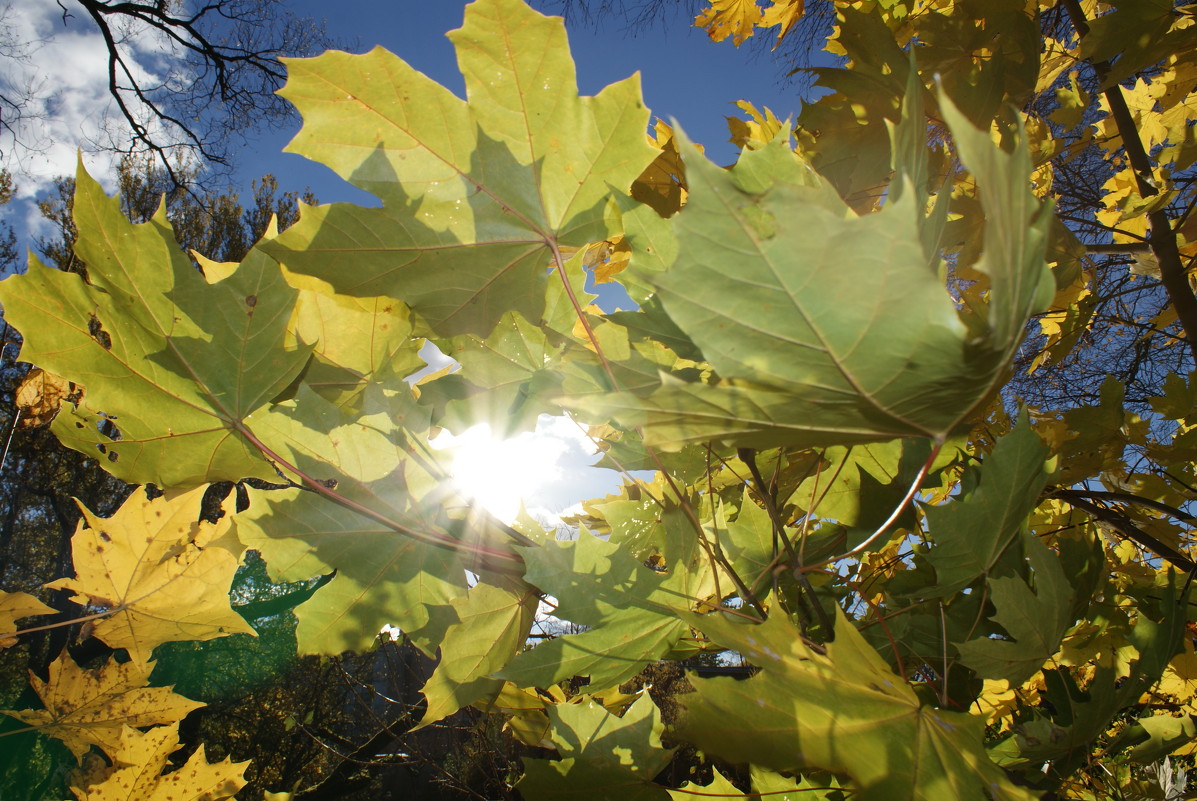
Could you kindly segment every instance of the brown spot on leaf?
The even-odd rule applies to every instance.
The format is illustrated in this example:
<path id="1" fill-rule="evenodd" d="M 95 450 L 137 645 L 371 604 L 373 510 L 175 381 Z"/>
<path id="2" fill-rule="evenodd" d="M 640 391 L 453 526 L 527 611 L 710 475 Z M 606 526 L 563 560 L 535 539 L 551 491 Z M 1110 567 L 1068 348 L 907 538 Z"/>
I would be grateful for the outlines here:
<path id="1" fill-rule="evenodd" d="M 34 368 L 29 371 L 16 390 L 15 403 L 20 410 L 19 427 L 23 429 L 37 428 L 49 424 L 57 414 L 63 401 L 74 402 L 81 397 L 81 391 L 75 384 L 38 368 Z M 84 427 L 82 423 L 76 422 L 77 427 Z"/>
<path id="2" fill-rule="evenodd" d="M 111 350 L 112 344 L 111 337 L 103 328 L 99 319 L 95 314 L 91 314 L 89 319 L 88 326 L 89 335 L 94 339 L 106 350 Z"/>

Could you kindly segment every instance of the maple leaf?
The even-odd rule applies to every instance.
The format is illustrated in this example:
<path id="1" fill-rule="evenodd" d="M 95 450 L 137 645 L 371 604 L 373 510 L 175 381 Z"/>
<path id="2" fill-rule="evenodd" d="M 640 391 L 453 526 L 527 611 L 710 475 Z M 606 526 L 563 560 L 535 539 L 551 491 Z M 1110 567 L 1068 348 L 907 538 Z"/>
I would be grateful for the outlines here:
<path id="1" fill-rule="evenodd" d="M 1027 533 L 1022 536 L 1026 557 L 1033 569 L 1034 592 L 1028 582 L 1016 576 L 991 577 L 988 582 L 988 590 L 996 611 L 993 617 L 1013 640 L 999 640 L 987 637 L 973 639 L 957 645 L 962 662 L 986 679 L 1006 679 L 1016 685 L 1033 676 L 1058 649 L 1065 633 L 1074 621 L 1069 617 L 1073 592 L 1059 559 L 1035 537 Z"/>
<path id="2" fill-rule="evenodd" d="M 439 464 L 422 433 L 428 429 L 428 410 L 417 405 L 405 384 L 396 393 L 370 388 L 362 398 L 369 415 L 331 430 L 340 432 L 341 450 L 338 454 L 304 457 L 301 464 L 331 480 L 350 508 L 333 504 L 316 493 L 295 489 L 255 493 L 249 509 L 233 517 L 232 528 L 242 545 L 260 551 L 274 581 L 300 581 L 336 571 L 336 576 L 299 607 L 298 645 L 301 652 L 335 654 L 372 645 L 383 626 L 396 625 L 430 654 L 442 632 L 434 626 L 426 640 L 419 632 L 432 621 L 428 609 L 446 605 L 467 590 L 465 569 L 477 566 L 470 555 L 452 547 L 465 541 L 465 548 L 480 542 L 492 544 L 499 538 L 492 525 L 481 519 L 467 532 L 458 531 L 445 509 L 462 503 L 452 497 L 444 466 Z M 301 414 L 326 416 L 328 425 L 336 422 L 339 411 L 305 387 L 295 397 Z M 414 536 L 398 536 L 389 521 L 403 521 Z M 405 459 L 407 448 L 423 452 L 420 459 Z M 357 436 L 365 428 L 368 437 Z"/>
<path id="3" fill-rule="evenodd" d="M 53 614 L 58 611 L 43 603 L 33 596 L 27 593 L 19 592 L 12 593 L 0 591 L 0 648 L 7 648 L 17 643 L 16 621 L 31 616 Z"/>
<path id="4" fill-rule="evenodd" d="M 645 692 L 620 715 L 593 702 L 554 705 L 547 710 L 552 723 L 552 743 L 561 759 L 551 761 L 524 759 L 525 773 L 518 785 L 521 796 L 530 799 L 591 798 L 596 799 L 617 797 L 631 801 L 667 801 L 670 793 L 651 781 L 669 761 L 676 748 L 665 748 L 660 740 L 664 730 L 660 711 Z"/>
<path id="5" fill-rule="evenodd" d="M 72 590 L 77 602 L 108 609 L 109 614 L 94 625 L 94 635 L 113 648 L 125 648 L 136 662 L 146 662 L 155 646 L 168 641 L 205 640 L 237 633 L 255 634 L 254 629 L 229 606 L 228 593 L 239 559 L 217 541 L 230 530 L 227 516 L 215 524 L 198 521 L 204 489 L 199 489 L 149 500 L 143 488 L 133 493 L 111 518 L 99 518 L 82 506 L 83 519 L 71 541 L 76 576 L 47 584 L 47 588 Z"/>
<path id="6" fill-rule="evenodd" d="M 487 336 L 503 313 L 513 309 L 532 322 L 542 319 L 547 270 L 563 247 L 580 247 L 613 234 L 604 220 L 611 187 L 626 191 L 658 153 L 644 140 L 648 119 L 636 77 L 611 85 L 594 97 L 578 97 L 574 68 L 562 20 L 540 15 L 518 0 L 479 0 L 466 7 L 464 27 L 451 33 L 466 86 L 465 102 L 380 47 L 360 56 L 332 51 L 314 59 L 288 60 L 288 81 L 281 94 L 293 102 L 304 117 L 304 126 L 287 149 L 326 164 L 344 178 L 383 200 L 381 208 L 367 209 L 341 204 L 305 209 L 300 221 L 265 247 L 294 271 L 317 276 L 345 295 L 388 295 L 405 301 L 443 336 L 470 333 Z"/>
<path id="7" fill-rule="evenodd" d="M 246 784 L 243 774 L 250 762 L 234 763 L 228 758 L 216 763 L 208 763 L 202 743 L 183 765 L 163 775 L 170 755 L 180 747 L 177 723 L 171 726 L 154 728 L 144 733 L 125 725 L 120 732 L 118 748 L 111 754 L 113 764 L 109 766 L 94 765 L 92 769 L 73 777 L 72 791 L 79 801 L 219 801 L 230 798 Z"/>
<path id="8" fill-rule="evenodd" d="M 180 721 L 192 711 L 205 705 L 174 693 L 171 687 L 146 687 L 154 663 L 132 661 L 121 664 L 111 658 L 97 669 L 87 670 L 80 668 L 65 650 L 50 665 L 46 682 L 30 673 L 31 685 L 46 708 L 42 710 L 25 710 L 4 712 L 62 741 L 78 759 L 94 745 L 113 758 L 120 752 L 122 731 L 128 727 L 146 727 Z"/>
<path id="9" fill-rule="evenodd" d="M 722 41 L 732 35 L 734 44 L 738 46 L 753 34 L 753 29 L 762 19 L 761 11 L 755 0 L 711 0 L 710 4 L 694 21 L 694 27 L 706 28 L 708 36 L 714 41 Z"/>
<path id="10" fill-rule="evenodd" d="M 664 657 L 689 629 L 674 613 L 674 608 L 688 608 L 692 600 L 671 587 L 668 580 L 643 565 L 620 546 L 598 539 L 583 528 L 575 542 L 549 542 L 539 547 L 522 549 L 528 568 L 526 578 L 530 583 L 564 601 L 557 610 L 561 617 L 593 629 L 553 639 L 520 654 L 495 675 L 524 687 L 547 686 L 576 675 L 590 675 L 592 688 L 612 687 L 632 677 L 645 665 Z"/>
<path id="11" fill-rule="evenodd" d="M 805 12 L 805 0 L 772 0 L 772 5 L 765 9 L 758 27 L 770 27 L 779 26 L 778 35 L 774 48 L 775 50 Z"/>
<path id="12" fill-rule="evenodd" d="M 1027 517 L 1035 508 L 1050 471 L 1045 461 L 1049 452 L 1025 420 L 1017 428 L 1001 439 L 983 463 L 976 486 L 971 491 L 945 504 L 929 506 L 924 510 L 935 545 L 928 553 L 928 561 L 935 567 L 937 586 L 920 591 L 927 597 L 945 597 L 955 594 L 979 577 L 988 574 L 1025 528 Z"/>
<path id="13" fill-rule="evenodd" d="M 897 177 L 883 210 L 859 216 L 780 137 L 759 150 L 745 151 L 732 170 L 724 170 L 684 145 L 689 191 L 687 206 L 671 220 L 677 244 L 677 259 L 663 271 L 647 274 L 672 322 L 699 348 L 714 372 L 709 378 L 661 373 L 655 392 L 599 390 L 564 402 L 583 412 L 610 414 L 627 427 L 644 427 L 646 442 L 671 450 L 713 439 L 741 447 L 811 446 L 887 440 L 902 436 L 946 437 L 992 396 L 1002 381 L 1030 313 L 1049 302 L 1055 285 L 1044 258 L 1049 217 L 1025 186 L 1030 165 L 1025 146 L 1004 154 L 942 97 L 941 106 L 963 156 L 982 186 L 986 212 L 985 253 L 976 267 L 990 278 L 989 305 L 966 323 L 935 269 L 941 215 L 927 216 L 922 149 L 894 147 Z M 923 126 L 919 92 L 911 90 L 903 123 L 894 134 L 901 145 Z"/>
<path id="14" fill-rule="evenodd" d="M 982 744 L 983 724 L 978 717 L 925 707 L 909 684 L 896 675 L 842 614 L 837 612 L 834 641 L 818 650 L 807 645 L 799 630 L 785 615 L 776 613 L 760 625 L 734 623 L 720 616 L 690 616 L 694 623 L 721 645 L 738 650 L 762 672 L 744 681 L 724 677 L 694 681 L 696 693 L 679 698 L 685 710 L 678 733 L 701 749 L 736 763 L 748 763 L 779 771 L 825 770 L 851 776 L 861 801 L 935 801 L 939 799 L 1029 801 L 1036 796 L 1016 786 L 989 759 Z"/>
<path id="15" fill-rule="evenodd" d="M 487 677 L 501 668 L 524 647 L 536 613 L 539 597 L 534 588 L 522 583 L 513 588 L 476 584 L 467 595 L 452 599 L 457 622 L 448 628 L 441 643 L 441 661 L 421 691 L 427 699 L 427 709 L 419 724 L 421 728 L 446 717 L 461 708 L 500 691 L 504 682 Z"/>
<path id="16" fill-rule="evenodd" d="M 650 206 L 660 217 L 668 217 L 680 210 L 685 202 L 685 176 L 684 167 L 671 126 L 657 119 L 650 137 L 650 143 L 661 151 L 631 186 L 631 196 L 641 203 Z M 626 267 L 627 255 L 625 251 L 620 260 L 619 270 L 608 270 L 605 280 L 610 280 L 610 276 Z M 596 283 L 600 283 L 599 274 L 596 269 Z"/>
<path id="17" fill-rule="evenodd" d="M 256 249 L 233 273 L 205 278 L 178 247 L 163 208 L 146 224 L 134 225 L 123 215 L 118 198 L 109 198 L 79 164 L 72 215 L 80 236 L 75 251 L 89 266 L 89 279 L 44 266 L 31 256 L 29 272 L 0 281 L 0 298 L 8 321 L 27 332 L 21 356 L 62 377 L 86 386 L 80 404 L 55 418 L 52 429 L 63 443 L 92 457 L 98 451 L 107 454 L 106 469 L 126 481 L 178 488 L 251 476 L 273 479 L 277 471 L 238 433 L 248 417 L 274 399 L 293 380 L 308 360 L 310 349 L 283 347 L 297 293 L 284 282 L 279 266 Z"/>

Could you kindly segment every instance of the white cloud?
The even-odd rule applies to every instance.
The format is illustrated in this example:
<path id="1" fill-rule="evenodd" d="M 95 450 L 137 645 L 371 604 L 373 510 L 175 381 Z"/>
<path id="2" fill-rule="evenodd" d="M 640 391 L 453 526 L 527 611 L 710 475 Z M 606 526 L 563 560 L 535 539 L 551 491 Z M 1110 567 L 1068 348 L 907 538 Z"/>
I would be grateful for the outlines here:
<path id="1" fill-rule="evenodd" d="M 10 169 L 17 178 L 21 196 L 30 197 L 45 191 L 55 177 L 74 174 L 78 149 L 91 153 L 84 159 L 92 175 L 102 180 L 112 178 L 119 155 L 103 149 L 126 147 L 130 131 L 108 91 L 108 54 L 102 37 L 77 8 L 64 22 L 64 9 L 54 0 L 21 0 L 0 7 L 0 93 L 23 98 L 22 116 L 14 122 L 17 141 L 6 131 L 0 139 L 0 165 Z M 116 32 L 127 45 L 128 64 L 139 82 L 152 86 L 164 78 L 151 68 L 166 53 L 159 36 L 129 29 Z"/>

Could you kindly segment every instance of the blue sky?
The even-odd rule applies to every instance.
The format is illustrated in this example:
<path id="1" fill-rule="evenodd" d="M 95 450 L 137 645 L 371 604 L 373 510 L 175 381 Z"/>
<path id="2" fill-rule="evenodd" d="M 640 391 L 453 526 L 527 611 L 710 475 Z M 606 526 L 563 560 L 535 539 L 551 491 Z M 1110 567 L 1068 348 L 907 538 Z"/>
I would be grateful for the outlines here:
<path id="1" fill-rule="evenodd" d="M 695 142 L 702 143 L 713 160 L 725 165 L 735 161 L 736 150 L 729 143 L 725 117 L 738 111 L 732 104 L 742 98 L 773 109 L 780 118 L 796 115 L 802 104 L 795 88 L 780 85 L 783 68 L 758 48 L 735 48 L 730 42 L 712 43 L 703 31 L 690 26 L 690 18 L 677 15 L 665 23 L 630 32 L 623 21 L 613 19 L 571 22 L 568 28 L 581 94 L 588 95 L 639 70 L 646 103 L 656 117 L 677 120 Z M 326 19 L 329 33 L 353 52 L 362 52 L 379 44 L 464 98 L 464 89 L 451 44 L 444 33 L 461 26 L 464 0 L 417 1 L 339 0 L 335 3 L 306 0 L 292 4 L 297 14 Z M 278 133 L 262 137 L 257 146 L 243 156 L 239 173 L 244 183 L 269 171 L 289 190 L 311 185 L 322 202 L 339 201 L 369 202 L 367 196 L 343 184 L 327 170 L 296 155 L 280 153 L 291 133 Z M 552 6 L 534 0 L 533 5 L 543 10 Z"/>

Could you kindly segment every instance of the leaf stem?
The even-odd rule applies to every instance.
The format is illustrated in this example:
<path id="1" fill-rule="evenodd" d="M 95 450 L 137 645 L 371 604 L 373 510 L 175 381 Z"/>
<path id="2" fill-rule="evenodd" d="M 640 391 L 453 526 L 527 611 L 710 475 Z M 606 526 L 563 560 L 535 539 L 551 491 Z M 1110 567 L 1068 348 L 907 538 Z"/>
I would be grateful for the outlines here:
<path id="1" fill-rule="evenodd" d="M 906 494 L 901 500 L 887 519 L 870 535 L 862 542 L 848 551 L 823 561 L 824 564 L 835 562 L 854 556 L 862 552 L 886 532 L 902 513 L 917 493 L 930 470 L 931 466 L 941 450 L 944 441 L 942 437 L 937 437 L 931 452 L 919 471 Z M 805 571 L 809 569 L 800 567 L 796 571 Z"/>
<path id="2" fill-rule="evenodd" d="M 777 556 L 779 539 L 796 568 L 794 574 L 805 598 L 809 601 L 821 628 L 829 640 L 834 640 L 834 624 L 823 608 L 802 568 L 803 564 L 801 557 L 794 549 L 784 530 L 784 524 L 777 507 L 773 493 L 766 485 L 755 459 L 756 451 L 752 448 L 740 448 L 737 455 L 748 467 L 756 486 L 756 495 L 761 498 L 772 525 L 773 533 L 773 553 Z M 804 618 L 809 617 L 803 613 Z"/>
<path id="3" fill-rule="evenodd" d="M 30 633 L 65 627 L 106 617 L 126 609 L 126 603 L 116 607 L 85 616 L 34 627 L 25 628 L 10 632 L 0 632 L 0 641 Z"/>
<path id="4" fill-rule="evenodd" d="M 655 450 L 646 444 L 644 449 L 664 477 L 677 498 L 681 509 L 693 526 L 699 539 L 700 546 L 707 550 L 711 558 L 725 569 L 745 601 L 765 619 L 768 615 L 754 593 L 750 590 L 724 556 L 716 538 L 713 545 L 707 541 L 702 525 L 688 500 L 664 466 Z M 620 389 L 618 380 L 571 286 L 565 273 L 564 262 L 556 241 L 551 236 L 544 239 L 552 251 L 555 266 L 571 304 L 607 374 L 615 391 Z M 638 430 L 643 441 L 645 432 Z"/>

